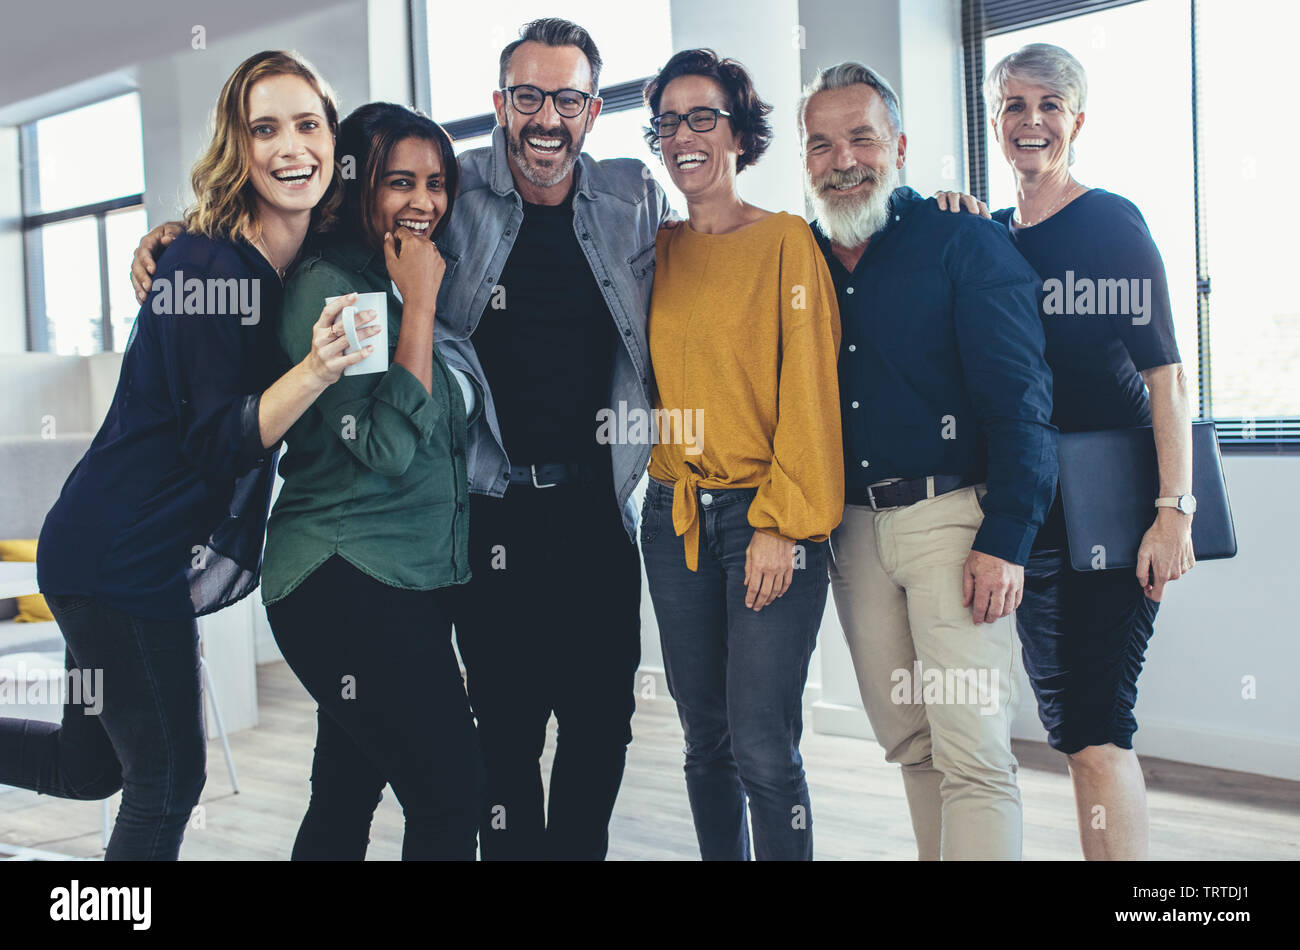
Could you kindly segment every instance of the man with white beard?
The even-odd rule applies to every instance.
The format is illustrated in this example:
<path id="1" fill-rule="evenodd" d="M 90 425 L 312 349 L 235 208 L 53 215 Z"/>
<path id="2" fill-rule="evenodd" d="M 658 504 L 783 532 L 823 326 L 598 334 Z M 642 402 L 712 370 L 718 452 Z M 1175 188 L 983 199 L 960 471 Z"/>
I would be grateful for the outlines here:
<path id="1" fill-rule="evenodd" d="M 1051 425 L 1051 381 L 1037 309 L 1038 278 L 997 226 L 975 214 L 951 214 L 898 182 L 907 146 L 897 96 L 880 75 L 851 61 L 823 70 L 805 90 L 798 111 L 808 194 L 816 213 L 815 229 L 836 286 L 843 329 L 839 366 L 847 501 L 843 521 L 831 536 L 831 585 L 868 716 L 888 761 L 900 763 L 920 859 L 1018 859 L 1021 854 L 1021 806 L 1009 733 L 1018 671 L 1013 612 L 1021 600 L 1025 559 L 1052 500 L 1057 473 L 1055 430 Z M 994 684 L 992 697 L 920 689 L 920 681 L 952 682 L 954 673 Z"/>

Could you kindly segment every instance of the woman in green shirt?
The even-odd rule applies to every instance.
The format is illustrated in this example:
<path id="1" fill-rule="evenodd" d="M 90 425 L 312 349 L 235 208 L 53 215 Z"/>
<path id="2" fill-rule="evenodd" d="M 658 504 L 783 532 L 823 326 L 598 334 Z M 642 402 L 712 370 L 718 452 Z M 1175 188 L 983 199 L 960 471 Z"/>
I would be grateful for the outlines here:
<path id="1" fill-rule="evenodd" d="M 385 372 L 342 376 L 287 433 L 288 451 L 279 468 L 285 481 L 268 526 L 262 591 L 274 635 L 286 660 L 319 705 L 310 805 L 293 848 L 293 859 L 364 859 L 373 811 L 389 783 L 406 813 L 403 859 L 474 859 L 483 784 L 481 754 L 450 634 L 449 594 L 470 577 L 467 547 L 466 406 L 473 390 L 449 370 L 433 347 L 435 304 L 445 265 L 434 242 L 451 216 L 459 170 L 449 137 L 435 122 L 403 106 L 374 102 L 355 111 L 340 126 L 337 153 L 355 160 L 355 176 L 344 176 L 344 203 L 338 230 L 309 250 L 286 288 L 279 337 L 286 354 L 298 360 L 311 346 L 312 328 L 327 297 L 370 292 L 387 293 L 389 367 Z"/>

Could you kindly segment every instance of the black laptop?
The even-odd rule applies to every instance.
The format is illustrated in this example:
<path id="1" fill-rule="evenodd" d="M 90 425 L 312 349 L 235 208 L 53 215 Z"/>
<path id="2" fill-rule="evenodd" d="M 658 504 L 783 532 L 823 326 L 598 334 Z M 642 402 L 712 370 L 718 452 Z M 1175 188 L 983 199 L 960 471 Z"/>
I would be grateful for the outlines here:
<path id="1" fill-rule="evenodd" d="M 1152 427 L 1062 433 L 1059 437 L 1060 494 L 1065 518 L 1071 567 L 1079 571 L 1136 567 L 1140 541 L 1155 519 L 1154 501 L 1159 495 L 1158 467 Z M 1215 427 L 1211 421 L 1192 424 L 1193 454 L 1192 492 L 1198 505 L 1192 522 L 1193 549 L 1197 561 L 1233 557 L 1238 550 Z"/>

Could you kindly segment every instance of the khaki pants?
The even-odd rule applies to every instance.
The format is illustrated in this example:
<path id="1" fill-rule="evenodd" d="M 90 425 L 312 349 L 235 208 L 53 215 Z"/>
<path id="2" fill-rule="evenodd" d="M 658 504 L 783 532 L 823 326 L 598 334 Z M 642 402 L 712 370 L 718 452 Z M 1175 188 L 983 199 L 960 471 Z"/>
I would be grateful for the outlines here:
<path id="1" fill-rule="evenodd" d="M 850 504 L 830 541 L 832 591 L 851 654 L 865 709 L 888 762 L 900 763 L 920 859 L 1019 859 L 1021 855 L 1021 802 L 1016 778 L 1017 762 L 1010 748 L 1010 723 L 1015 707 L 1019 647 L 1012 616 L 977 626 L 962 601 L 962 568 L 983 518 L 979 503 L 984 486 L 963 488 L 907 507 L 877 510 Z"/>

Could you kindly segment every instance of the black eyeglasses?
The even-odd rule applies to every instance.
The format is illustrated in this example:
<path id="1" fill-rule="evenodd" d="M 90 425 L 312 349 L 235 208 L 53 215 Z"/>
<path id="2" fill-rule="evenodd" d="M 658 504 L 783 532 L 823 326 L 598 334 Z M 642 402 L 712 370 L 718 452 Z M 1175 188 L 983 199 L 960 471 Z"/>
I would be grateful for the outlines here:
<path id="1" fill-rule="evenodd" d="M 531 115 L 541 111 L 547 97 L 552 98 L 556 112 L 565 118 L 575 118 L 583 113 L 589 100 L 599 97 L 574 89 L 562 89 L 548 92 L 529 84 L 520 84 L 506 87 L 500 91 L 507 95 L 516 111 L 525 115 Z"/>
<path id="2" fill-rule="evenodd" d="M 711 107 L 697 107 L 684 115 L 673 112 L 665 112 L 651 118 L 650 123 L 653 132 L 660 138 L 669 138 L 677 133 L 681 120 L 685 120 L 692 130 L 698 132 L 707 132 L 715 129 L 719 116 L 730 118 L 732 113 Z"/>

